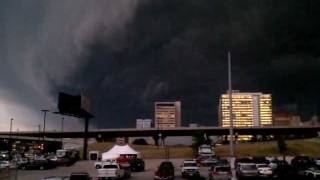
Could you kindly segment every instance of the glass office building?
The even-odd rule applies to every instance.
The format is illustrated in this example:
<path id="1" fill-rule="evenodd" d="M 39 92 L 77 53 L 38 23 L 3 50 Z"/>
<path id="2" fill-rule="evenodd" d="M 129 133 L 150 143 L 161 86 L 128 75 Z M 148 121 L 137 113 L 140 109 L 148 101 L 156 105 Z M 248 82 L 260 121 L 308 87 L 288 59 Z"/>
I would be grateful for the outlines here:
<path id="1" fill-rule="evenodd" d="M 266 126 L 271 126 L 273 122 L 272 117 L 272 99 L 271 94 L 255 93 L 248 93 L 236 91 L 233 91 L 232 96 L 233 123 L 234 127 L 243 127 Z M 222 95 L 221 96 L 219 106 L 219 125 L 223 127 L 230 127 L 229 100 L 229 94 L 227 93 Z M 241 138 L 246 141 L 251 136 L 247 136 L 248 138 Z"/>

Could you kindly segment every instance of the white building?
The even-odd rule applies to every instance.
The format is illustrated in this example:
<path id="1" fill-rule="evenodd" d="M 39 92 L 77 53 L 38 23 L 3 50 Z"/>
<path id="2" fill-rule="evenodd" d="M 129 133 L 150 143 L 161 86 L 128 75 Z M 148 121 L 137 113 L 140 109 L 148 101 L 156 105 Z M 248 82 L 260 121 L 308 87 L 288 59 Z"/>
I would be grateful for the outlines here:
<path id="1" fill-rule="evenodd" d="M 150 119 L 136 119 L 136 128 L 139 129 L 151 128 L 152 126 L 152 120 Z"/>

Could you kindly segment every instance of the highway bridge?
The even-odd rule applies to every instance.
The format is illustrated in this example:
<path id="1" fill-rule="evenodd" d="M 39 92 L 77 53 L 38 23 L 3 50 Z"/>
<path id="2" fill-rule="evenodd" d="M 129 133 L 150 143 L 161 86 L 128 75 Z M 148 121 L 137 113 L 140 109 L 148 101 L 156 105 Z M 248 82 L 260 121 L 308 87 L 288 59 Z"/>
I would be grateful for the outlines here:
<path id="1" fill-rule="evenodd" d="M 162 137 L 175 136 L 192 136 L 201 133 L 208 135 L 229 135 L 229 128 L 225 127 L 198 127 L 194 128 L 184 127 L 178 127 L 180 128 L 162 129 L 151 128 L 145 129 L 128 128 L 122 129 L 108 129 L 88 131 L 87 138 L 94 138 L 101 137 L 105 138 L 124 137 L 158 137 L 160 133 Z M 318 136 L 320 132 L 320 126 L 299 126 L 295 127 L 283 126 L 272 126 L 268 127 L 234 127 L 234 133 L 240 135 L 299 135 L 314 136 Z M 37 131 L 20 131 L 18 132 L 12 132 L 11 135 L 13 136 L 28 137 L 41 137 L 45 136 L 47 138 L 84 138 L 84 131 L 69 131 L 65 132 L 49 131 L 44 133 Z M 0 136 L 9 136 L 11 132 L 0 132 Z"/>

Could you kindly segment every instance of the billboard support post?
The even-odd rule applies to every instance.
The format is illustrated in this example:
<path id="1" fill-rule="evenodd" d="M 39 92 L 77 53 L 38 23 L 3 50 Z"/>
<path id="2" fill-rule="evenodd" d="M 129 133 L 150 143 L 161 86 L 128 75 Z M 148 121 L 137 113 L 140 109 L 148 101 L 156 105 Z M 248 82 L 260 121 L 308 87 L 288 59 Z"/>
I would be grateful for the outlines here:
<path id="1" fill-rule="evenodd" d="M 87 133 L 88 135 L 88 130 L 89 118 L 87 117 L 85 117 L 85 123 L 84 132 L 84 136 L 83 141 L 84 139 L 83 146 L 83 154 L 82 158 L 83 160 L 87 160 L 87 156 L 88 152 L 87 153 L 88 145 L 88 141 L 87 143 L 88 138 Z"/>

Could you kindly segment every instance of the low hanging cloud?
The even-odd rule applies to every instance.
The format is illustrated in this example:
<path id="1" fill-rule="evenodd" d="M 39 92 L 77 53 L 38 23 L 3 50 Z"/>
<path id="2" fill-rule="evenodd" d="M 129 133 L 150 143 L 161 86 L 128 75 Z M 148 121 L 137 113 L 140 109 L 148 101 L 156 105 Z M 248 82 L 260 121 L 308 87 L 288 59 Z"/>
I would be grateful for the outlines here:
<path id="1" fill-rule="evenodd" d="M 318 10 L 320 5 L 314 1 L 302 2 L 298 0 L 272 1 L 229 1 L 207 0 L 198 1 L 188 0 L 153 1 L 149 0 L 114 0 L 104 1 L 68 0 L 61 2 L 50 0 L 45 1 L 27 0 L 18 1 L 7 0 L 0 2 L 0 27 L 0 52 L 1 56 L 0 81 L 1 122 L 6 122 L 17 115 L 22 122 L 29 122 L 30 128 L 41 123 L 43 115 L 39 110 L 45 108 L 52 109 L 56 108 L 57 95 L 59 91 L 77 94 L 84 89 L 88 91 L 92 99 L 92 113 L 96 116 L 93 120 L 92 124 L 102 128 L 115 127 L 133 127 L 137 118 L 153 118 L 153 105 L 155 101 L 182 101 L 182 124 L 186 125 L 190 122 L 196 122 L 205 125 L 216 125 L 219 96 L 227 90 L 227 50 L 232 52 L 233 87 L 242 91 L 272 93 L 274 109 L 294 104 L 295 113 L 303 115 L 303 120 L 308 120 L 312 114 L 320 114 L 319 98 L 314 95 L 320 90 L 319 82 L 319 43 L 320 31 Z M 58 128 L 61 117 L 50 114 L 48 123 L 53 127 Z M 81 121 L 76 121 L 81 129 Z"/>
<path id="2" fill-rule="evenodd" d="M 104 1 L 69 0 L 61 2 L 52 0 L 44 1 L 0 1 L 1 18 L 2 26 L 4 29 L 0 36 L 2 40 L 0 46 L 3 51 L 0 51 L 2 59 L 2 65 L 0 68 L 1 79 L 3 83 L 0 83 L 1 121 L 5 122 L 11 118 L 24 119 L 19 122 L 21 129 L 34 129 L 30 123 L 39 124 L 41 115 L 40 108 L 56 109 L 57 99 L 57 92 L 64 89 L 57 89 L 57 87 L 66 86 L 75 87 L 81 90 L 81 85 L 70 85 L 69 77 L 81 66 L 86 63 L 88 59 L 83 58 L 86 54 L 87 46 L 96 41 L 102 39 L 107 43 L 114 44 L 116 49 L 116 43 L 112 43 L 114 34 L 124 30 L 125 26 L 134 14 L 138 1 L 135 0 L 131 1 L 120 0 Z M 2 129 L 7 129 L 4 127 L 0 127 Z"/>

